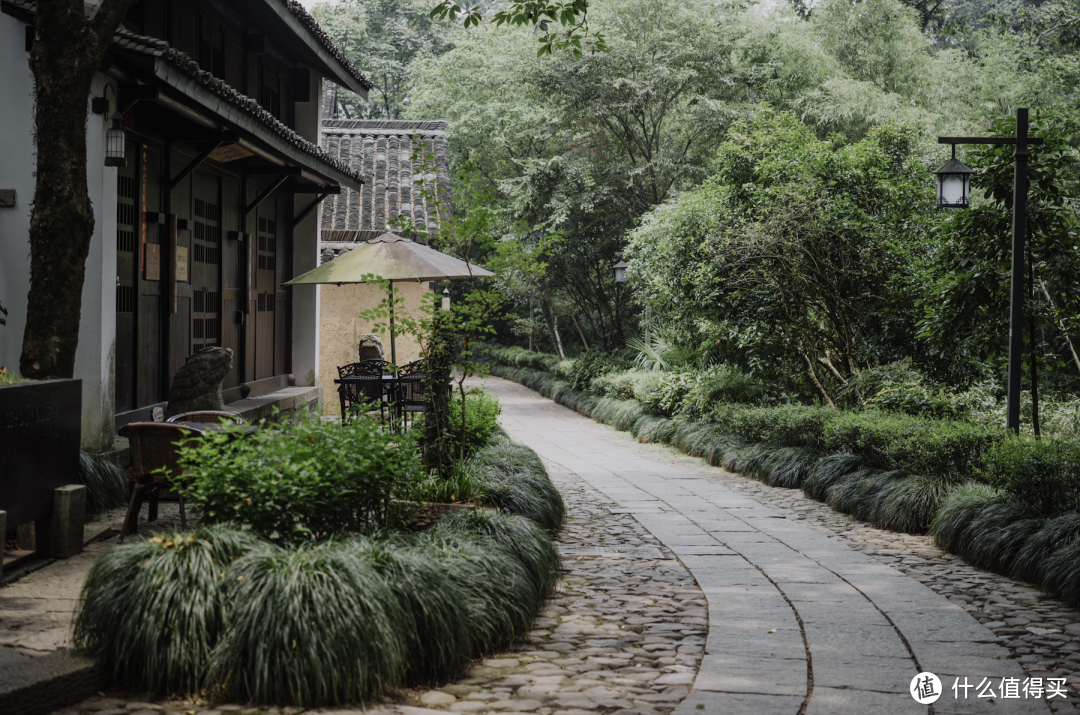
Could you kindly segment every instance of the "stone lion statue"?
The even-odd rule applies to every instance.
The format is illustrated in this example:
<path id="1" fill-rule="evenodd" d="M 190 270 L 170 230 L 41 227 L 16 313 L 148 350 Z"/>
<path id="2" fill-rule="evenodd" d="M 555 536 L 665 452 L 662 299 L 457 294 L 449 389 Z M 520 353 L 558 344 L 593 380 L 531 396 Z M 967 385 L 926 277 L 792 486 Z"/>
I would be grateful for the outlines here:
<path id="1" fill-rule="evenodd" d="M 359 345 L 359 360 L 373 359 L 384 360 L 385 354 L 381 340 L 376 334 L 366 334 L 361 337 Z"/>
<path id="2" fill-rule="evenodd" d="M 187 358 L 172 380 L 166 414 L 166 418 L 185 412 L 207 410 L 223 410 L 222 382 L 232 367 L 233 351 L 227 348 L 207 347 L 196 352 Z"/>

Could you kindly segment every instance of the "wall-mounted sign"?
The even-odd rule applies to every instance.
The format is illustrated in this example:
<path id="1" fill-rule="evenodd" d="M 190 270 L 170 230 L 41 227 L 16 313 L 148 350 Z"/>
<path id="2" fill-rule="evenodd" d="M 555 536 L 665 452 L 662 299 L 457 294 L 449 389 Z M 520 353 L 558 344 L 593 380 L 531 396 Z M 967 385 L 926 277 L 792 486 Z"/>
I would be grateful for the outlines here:
<path id="1" fill-rule="evenodd" d="M 254 154 L 241 146 L 237 144 L 228 144 L 220 147 L 212 152 L 209 156 L 210 159 L 220 163 L 224 163 L 253 156 Z"/>
<path id="2" fill-rule="evenodd" d="M 161 246 L 157 244 L 147 244 L 145 259 L 146 263 L 145 280 L 160 280 L 161 257 L 160 250 Z"/>
<path id="3" fill-rule="evenodd" d="M 0 189 L 0 207 L 11 207 L 15 206 L 16 193 L 16 189 Z"/>
<path id="4" fill-rule="evenodd" d="M 188 247 L 182 246 L 178 246 L 176 250 L 176 282 L 188 282 L 189 278 L 188 263 Z"/>

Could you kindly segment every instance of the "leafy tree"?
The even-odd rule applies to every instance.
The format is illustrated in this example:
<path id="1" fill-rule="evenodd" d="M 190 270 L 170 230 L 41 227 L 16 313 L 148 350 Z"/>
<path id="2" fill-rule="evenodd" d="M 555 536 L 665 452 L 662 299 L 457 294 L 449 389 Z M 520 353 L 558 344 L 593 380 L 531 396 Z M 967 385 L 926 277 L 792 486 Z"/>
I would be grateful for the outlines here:
<path id="1" fill-rule="evenodd" d="M 317 5 L 312 12 L 323 28 L 358 67 L 362 68 L 375 85 L 366 101 L 345 90 L 339 90 L 339 108 L 346 118 L 378 118 L 401 119 L 407 107 L 414 84 L 412 70 L 414 63 L 423 58 L 437 56 L 451 48 L 454 33 L 452 29 L 432 20 L 419 0 L 350 0 L 343 3 Z"/>
<path id="2" fill-rule="evenodd" d="M 819 140 L 792 115 L 763 111 L 753 120 L 736 124 L 720 151 L 718 174 L 700 190 L 684 196 L 632 233 L 629 252 L 644 299 L 659 317 L 699 323 L 699 337 L 713 342 L 712 352 L 734 363 L 759 369 L 781 359 L 789 366 L 799 365 L 808 385 L 826 404 L 833 404 L 829 386 L 843 384 L 864 367 L 896 359 L 913 352 L 917 266 L 927 253 L 926 232 L 933 195 L 931 179 L 913 155 L 912 130 L 894 125 L 877 128 L 865 139 L 850 146 Z M 674 241 L 661 237 L 673 224 L 677 235 Z M 691 258 L 677 255 L 689 244 Z"/>

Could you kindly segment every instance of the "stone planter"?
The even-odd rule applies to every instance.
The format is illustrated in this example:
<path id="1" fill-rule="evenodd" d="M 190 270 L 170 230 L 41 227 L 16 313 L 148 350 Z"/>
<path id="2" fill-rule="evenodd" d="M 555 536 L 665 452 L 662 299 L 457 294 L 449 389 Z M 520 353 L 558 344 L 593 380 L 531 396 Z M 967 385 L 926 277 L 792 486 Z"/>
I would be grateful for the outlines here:
<path id="1" fill-rule="evenodd" d="M 81 379 L 59 379 L 0 386 L 0 512 L 6 512 L 6 529 L 49 518 L 53 515 L 55 490 L 68 485 L 79 484 L 79 461 L 81 418 Z"/>

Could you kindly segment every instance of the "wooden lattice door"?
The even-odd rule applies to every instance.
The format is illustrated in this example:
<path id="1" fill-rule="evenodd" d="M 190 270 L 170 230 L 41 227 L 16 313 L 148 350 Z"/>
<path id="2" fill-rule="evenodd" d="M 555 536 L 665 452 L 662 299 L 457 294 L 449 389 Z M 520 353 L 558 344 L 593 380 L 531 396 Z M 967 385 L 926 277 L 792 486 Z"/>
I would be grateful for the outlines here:
<path id="1" fill-rule="evenodd" d="M 194 185 L 191 275 L 192 307 L 191 352 L 221 344 L 221 290 L 222 236 L 220 198 L 220 179 L 200 172 L 195 175 Z"/>
<path id="2" fill-rule="evenodd" d="M 129 142 L 127 149 L 128 162 L 117 173 L 116 236 L 116 299 L 115 406 L 117 411 L 136 407 L 135 378 L 136 258 L 136 244 L 141 215 L 137 177 L 139 146 Z"/>
<path id="3" fill-rule="evenodd" d="M 258 211 L 258 226 L 256 252 L 256 289 L 257 293 L 255 379 L 271 378 L 275 373 L 274 359 L 276 312 L 278 230 L 277 211 L 277 198 L 263 202 Z"/>

